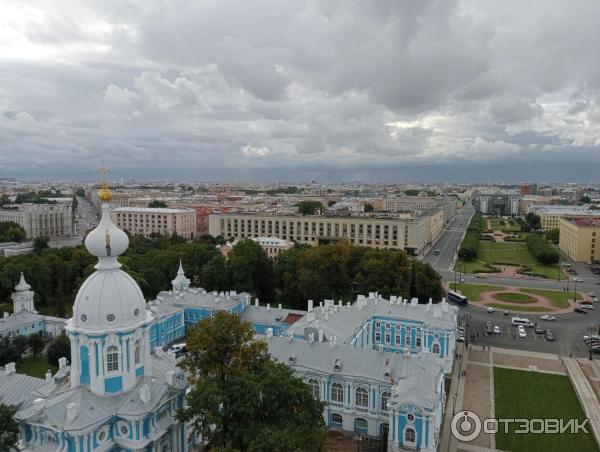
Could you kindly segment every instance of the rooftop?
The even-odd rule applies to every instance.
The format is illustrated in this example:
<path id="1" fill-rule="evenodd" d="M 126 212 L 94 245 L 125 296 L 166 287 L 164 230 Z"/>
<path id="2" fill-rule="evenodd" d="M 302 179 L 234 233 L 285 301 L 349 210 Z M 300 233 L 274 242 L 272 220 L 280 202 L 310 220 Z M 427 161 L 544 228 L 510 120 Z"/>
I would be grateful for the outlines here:
<path id="1" fill-rule="evenodd" d="M 195 213 L 195 210 L 190 208 L 159 208 L 137 207 L 115 207 L 111 209 L 111 212 L 140 213 L 147 213 L 166 214 L 189 213 L 191 212 Z"/>
<path id="2" fill-rule="evenodd" d="M 600 227 L 600 214 L 598 217 L 592 218 L 569 218 L 565 220 L 580 227 Z"/>

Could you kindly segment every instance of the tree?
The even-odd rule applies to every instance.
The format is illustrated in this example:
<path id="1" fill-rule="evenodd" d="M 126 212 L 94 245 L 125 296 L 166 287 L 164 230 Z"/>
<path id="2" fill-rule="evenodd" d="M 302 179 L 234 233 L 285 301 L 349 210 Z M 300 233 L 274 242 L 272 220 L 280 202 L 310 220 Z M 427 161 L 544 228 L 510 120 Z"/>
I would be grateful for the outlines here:
<path id="1" fill-rule="evenodd" d="M 528 212 L 530 213 L 527 213 L 525 219 L 530 228 L 535 231 L 540 229 L 541 227 L 541 220 L 540 216 L 532 212 Z"/>
<path id="2" fill-rule="evenodd" d="M 232 249 L 228 255 L 228 259 L 227 266 L 230 279 L 234 289 L 239 292 L 248 292 L 257 296 L 263 300 L 270 300 L 272 296 L 273 282 L 273 265 L 271 260 L 267 255 L 263 248 L 255 241 L 249 239 L 245 239 L 238 242 Z"/>
<path id="3" fill-rule="evenodd" d="M 327 202 L 327 206 L 330 207 L 331 207 L 336 204 L 336 201 L 334 200 L 330 200 Z"/>
<path id="4" fill-rule="evenodd" d="M 163 201 L 159 200 L 152 200 L 152 201 L 148 203 L 148 208 L 167 208 L 167 204 Z"/>
<path id="5" fill-rule="evenodd" d="M 547 241 L 553 243 L 557 243 L 559 242 L 560 230 L 558 229 L 551 229 L 544 232 L 544 233 L 546 240 Z"/>
<path id="6" fill-rule="evenodd" d="M 23 241 L 26 237 L 26 233 L 24 229 L 18 224 L 14 222 L 9 221 L 7 222 L 0 222 L 0 242 L 19 242 Z"/>
<path id="7" fill-rule="evenodd" d="M 15 418 L 16 409 L 1 402 L 0 407 L 0 451 L 7 451 L 16 450 L 17 440 L 18 442 L 19 426 Z"/>
<path id="8" fill-rule="evenodd" d="M 581 203 L 587 204 L 591 203 L 591 198 L 589 196 L 585 195 L 581 197 L 579 201 Z"/>
<path id="9" fill-rule="evenodd" d="M 34 253 L 38 254 L 49 247 L 49 238 L 46 236 L 39 236 L 34 239 Z"/>
<path id="10" fill-rule="evenodd" d="M 54 338 L 50 343 L 47 350 L 47 360 L 50 365 L 58 366 L 58 360 L 63 357 L 69 359 L 71 355 L 70 346 L 70 341 L 66 335 L 59 335 Z"/>
<path id="11" fill-rule="evenodd" d="M 39 353 L 43 351 L 44 347 L 44 341 L 41 335 L 37 333 L 31 333 L 27 338 L 27 343 L 35 359 Z"/>
<path id="12" fill-rule="evenodd" d="M 187 352 L 180 365 L 188 374 L 192 389 L 187 398 L 188 407 L 178 411 L 178 418 L 189 423 L 207 440 L 211 449 L 224 450 L 268 451 L 272 450 L 299 451 L 319 450 L 324 434 L 323 404 L 312 397 L 311 389 L 286 366 L 270 359 L 265 342 L 252 340 L 254 334 L 250 323 L 241 321 L 240 316 L 223 311 L 216 311 L 214 316 L 203 319 L 187 333 Z"/>
<path id="13" fill-rule="evenodd" d="M 2 193 L 4 194 L 0 195 L 0 207 L 4 207 L 5 205 L 10 204 L 10 199 L 7 194 Z"/>
<path id="14" fill-rule="evenodd" d="M 374 210 L 374 208 L 372 204 L 368 203 L 367 202 L 364 206 L 364 212 L 373 212 Z"/>
<path id="15" fill-rule="evenodd" d="M 213 257 L 207 264 L 203 266 L 201 274 L 201 281 L 205 289 L 211 291 L 221 291 L 229 289 L 229 283 L 227 271 L 226 261 L 223 255 L 219 253 L 219 254 Z"/>
<path id="16" fill-rule="evenodd" d="M 307 201 L 302 201 L 297 204 L 299 214 L 304 215 L 314 215 L 318 211 L 323 209 L 323 205 L 320 201 L 305 200 Z"/>

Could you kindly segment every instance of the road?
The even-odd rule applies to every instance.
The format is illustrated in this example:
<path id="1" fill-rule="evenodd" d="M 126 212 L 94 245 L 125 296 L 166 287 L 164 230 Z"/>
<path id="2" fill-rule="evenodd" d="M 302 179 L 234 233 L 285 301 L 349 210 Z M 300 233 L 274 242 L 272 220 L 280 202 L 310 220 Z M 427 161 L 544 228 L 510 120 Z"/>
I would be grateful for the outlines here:
<path id="1" fill-rule="evenodd" d="M 78 204 L 75 216 L 76 225 L 75 223 L 75 235 L 81 237 L 85 236 L 86 232 L 94 228 L 99 222 L 98 215 L 94 206 L 84 198 L 77 196 Z"/>
<path id="2" fill-rule="evenodd" d="M 423 259 L 423 261 L 428 263 L 439 272 L 447 271 L 451 268 L 455 255 L 462 240 L 463 235 L 473 213 L 473 207 L 467 206 L 459 211 Z M 436 254 L 436 250 L 439 250 L 439 254 Z"/>

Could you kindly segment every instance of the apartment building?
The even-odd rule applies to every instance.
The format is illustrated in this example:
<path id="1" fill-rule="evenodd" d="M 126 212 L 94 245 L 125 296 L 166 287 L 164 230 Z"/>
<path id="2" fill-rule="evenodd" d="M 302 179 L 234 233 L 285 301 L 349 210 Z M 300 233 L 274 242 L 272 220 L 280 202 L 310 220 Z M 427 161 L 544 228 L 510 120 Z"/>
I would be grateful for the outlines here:
<path id="1" fill-rule="evenodd" d="M 541 230 L 559 229 L 561 220 L 563 217 L 574 218 L 600 218 L 600 210 L 590 209 L 588 205 L 534 205 L 529 207 L 529 211 L 534 213 L 540 217 L 541 226 Z"/>
<path id="2" fill-rule="evenodd" d="M 600 246 L 597 245 L 600 238 L 600 217 L 598 218 L 560 218 L 560 229 L 559 248 L 571 258 L 576 261 L 588 262 L 600 260 Z"/>
<path id="3" fill-rule="evenodd" d="M 496 192 L 479 192 L 474 197 L 474 202 L 476 210 L 484 214 L 508 216 L 509 215 L 518 215 L 520 212 L 520 207 L 522 196 L 524 196 L 519 193 L 503 192 L 498 191 Z"/>
<path id="4" fill-rule="evenodd" d="M 196 211 L 192 209 L 148 208 L 124 207 L 117 207 L 111 210 L 111 217 L 113 222 L 120 228 L 132 234 L 140 234 L 147 237 L 153 234 L 166 235 L 171 235 L 174 233 L 185 238 L 192 238 L 196 236 L 197 229 L 196 220 Z"/>
<path id="5" fill-rule="evenodd" d="M 9 206 L 0 211 L 0 222 L 6 222 L 11 221 L 20 225 L 25 231 L 27 237 L 33 239 L 37 237 L 44 236 L 54 239 L 71 237 L 73 233 L 73 215 L 70 198 L 68 202 L 51 204 L 35 204 L 31 203 L 15 204 Z"/>
<path id="6" fill-rule="evenodd" d="M 378 248 L 393 248 L 405 250 L 408 254 L 415 255 L 419 254 L 429 242 L 431 235 L 429 214 L 407 218 L 401 218 L 397 216 L 341 217 L 286 215 L 271 215 L 256 213 L 224 213 L 209 216 L 209 233 L 213 236 L 224 236 L 227 240 L 268 236 L 313 245 L 323 244 L 347 239 L 356 245 Z"/>
<path id="7" fill-rule="evenodd" d="M 411 197 L 389 198 L 384 198 L 382 202 L 383 210 L 389 212 L 412 212 L 428 210 L 435 207 L 439 207 L 443 209 L 444 223 L 448 223 L 456 214 L 458 206 L 458 200 L 453 197 L 431 197 L 409 196 Z"/>

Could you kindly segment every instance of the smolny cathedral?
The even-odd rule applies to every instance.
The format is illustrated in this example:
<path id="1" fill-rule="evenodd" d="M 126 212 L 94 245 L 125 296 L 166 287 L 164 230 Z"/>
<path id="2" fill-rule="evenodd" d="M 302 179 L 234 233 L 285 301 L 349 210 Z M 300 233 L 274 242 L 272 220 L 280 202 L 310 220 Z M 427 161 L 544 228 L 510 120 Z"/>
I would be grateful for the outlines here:
<path id="1" fill-rule="evenodd" d="M 164 352 L 168 344 L 184 340 L 186 329 L 219 309 L 235 313 L 253 325 L 257 340 L 266 340 L 271 357 L 288 365 L 311 387 L 314 397 L 327 402 L 323 414 L 327 427 L 353 435 L 385 439 L 390 451 L 411 450 L 436 451 L 446 402 L 445 376 L 451 372 L 454 360 L 457 308 L 446 303 L 422 304 L 398 297 L 382 298 L 376 293 L 358 297 L 352 305 L 325 299 L 317 305 L 309 301 L 306 311 L 288 310 L 280 306 L 260 305 L 247 294 L 232 291 L 218 293 L 190 287 L 181 265 L 170 291 L 163 292 L 147 304 L 135 280 L 120 268 L 118 257 L 128 248 L 128 236 L 113 224 L 110 217 L 110 192 L 104 187 L 99 194 L 102 204 L 101 222 L 85 239 L 86 250 L 98 258 L 94 273 L 81 285 L 73 307 L 73 317 L 67 320 L 65 328 L 71 343 L 71 356 L 63 358 L 55 375 L 48 373 L 44 380 L 22 375 L 31 389 L 14 398 L 20 429 L 20 449 L 30 451 L 89 452 L 112 451 L 182 451 L 202 449 L 202 441 L 189 426 L 177 420 L 176 412 L 185 405 L 188 384 L 173 352 Z M 7 365 L 0 379 L 0 400 L 6 400 L 8 386 L 1 383 L 16 377 L 13 365 Z"/>

